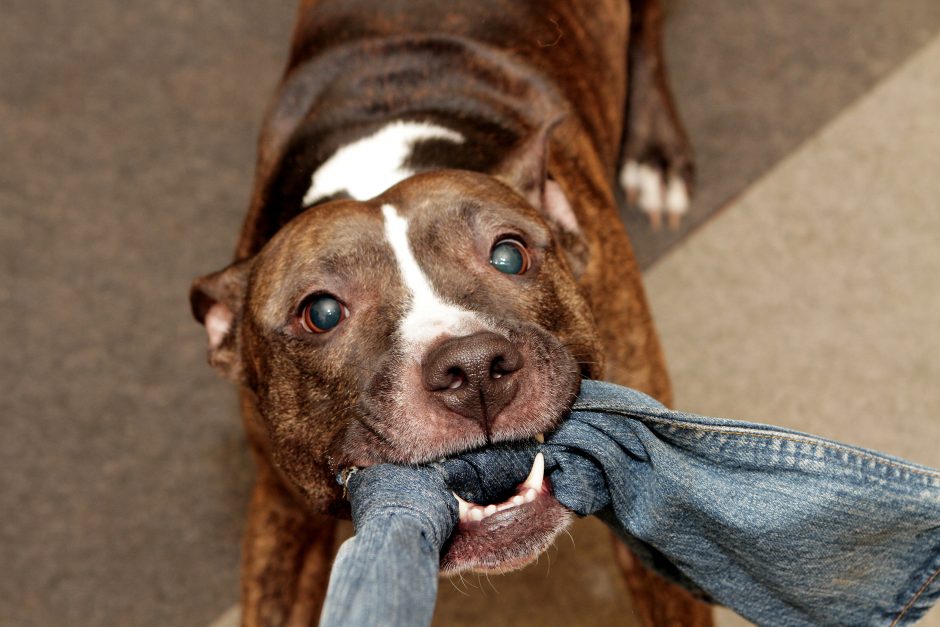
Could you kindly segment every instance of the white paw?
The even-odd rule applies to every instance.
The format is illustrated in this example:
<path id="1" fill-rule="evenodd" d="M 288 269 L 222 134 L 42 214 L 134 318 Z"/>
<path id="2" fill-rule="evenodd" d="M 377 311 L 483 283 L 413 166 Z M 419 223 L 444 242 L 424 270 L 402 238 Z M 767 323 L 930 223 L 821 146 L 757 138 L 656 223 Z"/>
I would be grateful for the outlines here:
<path id="1" fill-rule="evenodd" d="M 660 169 L 634 161 L 627 161 L 620 172 L 620 182 L 626 194 L 628 204 L 637 206 L 648 215 L 653 230 L 660 228 L 664 213 L 671 228 L 677 228 L 683 214 L 687 213 L 690 203 L 687 185 L 681 177 L 673 173 L 666 175 Z"/>

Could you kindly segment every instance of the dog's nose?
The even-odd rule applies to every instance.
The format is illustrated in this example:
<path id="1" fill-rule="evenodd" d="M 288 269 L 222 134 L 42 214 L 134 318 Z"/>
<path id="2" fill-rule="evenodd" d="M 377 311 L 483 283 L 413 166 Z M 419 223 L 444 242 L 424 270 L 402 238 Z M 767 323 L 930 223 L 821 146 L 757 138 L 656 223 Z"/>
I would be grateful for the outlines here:
<path id="1" fill-rule="evenodd" d="M 522 354 L 505 338 L 493 332 L 479 332 L 468 336 L 451 338 L 434 348 L 426 357 L 423 364 L 423 378 L 425 386 L 436 398 L 448 408 L 465 417 L 478 421 L 488 433 L 490 422 L 514 397 L 518 385 L 517 378 L 512 375 L 524 366 Z"/>

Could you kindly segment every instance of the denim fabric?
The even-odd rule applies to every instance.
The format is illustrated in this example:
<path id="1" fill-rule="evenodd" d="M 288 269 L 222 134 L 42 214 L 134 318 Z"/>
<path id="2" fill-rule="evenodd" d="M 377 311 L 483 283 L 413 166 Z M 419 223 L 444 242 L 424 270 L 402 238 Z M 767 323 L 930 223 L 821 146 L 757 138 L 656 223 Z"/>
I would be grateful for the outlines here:
<path id="1" fill-rule="evenodd" d="M 549 475 L 561 503 L 584 514 L 596 510 L 647 562 L 761 625 L 906 625 L 918 620 L 940 595 L 940 472 L 885 455 L 780 428 L 669 411 L 645 395 L 613 385 L 585 380 L 570 420 L 546 441 L 546 455 L 557 468 Z M 566 460 L 590 459 L 591 463 L 567 466 Z"/>
<path id="2" fill-rule="evenodd" d="M 434 469 L 381 465 L 362 469 L 352 475 L 347 482 L 356 534 L 340 547 L 331 573 L 327 596 L 319 624 L 323 627 L 375 626 L 406 627 L 430 624 L 436 599 L 441 548 L 457 522 L 457 504 L 440 473 Z"/>
<path id="3" fill-rule="evenodd" d="M 495 446 L 437 464 L 448 484 L 436 483 L 425 473 L 420 480 L 408 477 L 428 470 L 385 466 L 370 470 L 383 479 L 360 497 L 355 478 L 349 483 L 355 518 L 384 521 L 379 528 L 357 522 L 357 539 L 367 531 L 360 553 L 371 561 L 368 566 L 355 563 L 350 551 L 343 553 L 331 580 L 330 596 L 345 567 L 360 575 L 336 589 L 356 596 L 371 607 L 354 616 L 382 617 L 381 624 L 428 624 L 434 606 L 436 550 L 456 518 L 441 501 L 453 502 L 447 486 L 476 503 L 495 499 L 524 478 L 538 449 L 546 455 L 546 469 L 557 499 L 578 514 L 597 514 L 622 537 L 648 565 L 704 597 L 725 605 L 760 625 L 907 625 L 920 618 L 940 595 L 940 472 L 874 452 L 775 427 L 670 411 L 645 395 L 615 385 L 585 380 L 570 417 L 540 445 L 534 442 Z M 386 518 L 401 509 L 408 531 L 402 534 Z M 359 584 L 398 591 L 391 597 L 356 590 Z M 432 542 L 419 543 L 420 528 L 427 528 Z M 348 618 L 331 624 L 369 624 Z"/>

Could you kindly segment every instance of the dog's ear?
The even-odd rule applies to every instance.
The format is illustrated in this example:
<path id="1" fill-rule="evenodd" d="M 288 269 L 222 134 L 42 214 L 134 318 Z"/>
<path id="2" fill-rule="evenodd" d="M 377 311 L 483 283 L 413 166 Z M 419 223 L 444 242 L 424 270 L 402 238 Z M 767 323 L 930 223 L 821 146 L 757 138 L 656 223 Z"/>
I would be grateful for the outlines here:
<path id="1" fill-rule="evenodd" d="M 194 317 L 205 326 L 208 338 L 208 355 L 209 363 L 232 381 L 240 381 L 241 365 L 238 331 L 238 326 L 242 313 L 249 272 L 252 260 L 248 259 L 234 263 L 220 271 L 199 278 L 194 281 L 190 290 L 190 303 Z"/>
<path id="2" fill-rule="evenodd" d="M 525 138 L 499 163 L 494 174 L 498 178 L 511 187 L 531 204 L 537 208 L 546 210 L 545 194 L 548 181 L 548 162 L 551 136 L 554 130 L 564 118 L 560 116 L 544 124 Z"/>
<path id="3" fill-rule="evenodd" d="M 545 124 L 527 138 L 500 163 L 494 175 L 512 188 L 540 211 L 553 228 L 575 276 L 579 276 L 586 265 L 586 246 L 574 211 L 563 189 L 548 174 L 549 153 L 552 133 L 564 119 L 563 114 Z"/>

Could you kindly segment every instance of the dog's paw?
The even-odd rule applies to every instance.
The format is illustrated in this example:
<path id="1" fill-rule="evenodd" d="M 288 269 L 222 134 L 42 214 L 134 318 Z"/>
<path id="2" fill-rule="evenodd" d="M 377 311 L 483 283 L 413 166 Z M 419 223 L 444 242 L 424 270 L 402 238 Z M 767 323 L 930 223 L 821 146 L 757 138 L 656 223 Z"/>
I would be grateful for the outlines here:
<path id="1" fill-rule="evenodd" d="M 688 211 L 690 203 L 690 189 L 686 178 L 680 174 L 649 163 L 628 159 L 621 168 L 619 180 L 625 193 L 628 205 L 637 207 L 648 216 L 652 229 L 657 230 L 661 227 L 664 217 L 669 227 L 675 229 L 680 225 L 682 217 Z"/>

